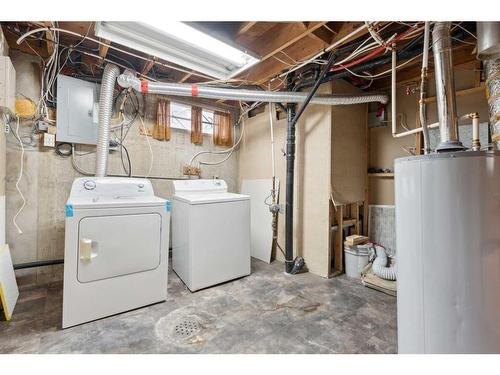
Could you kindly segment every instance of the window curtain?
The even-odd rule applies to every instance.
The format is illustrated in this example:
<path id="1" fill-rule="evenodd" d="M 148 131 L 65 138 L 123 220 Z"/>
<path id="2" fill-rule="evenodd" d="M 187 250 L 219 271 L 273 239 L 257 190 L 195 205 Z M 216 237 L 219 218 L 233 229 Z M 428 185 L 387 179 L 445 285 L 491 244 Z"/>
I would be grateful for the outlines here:
<path id="1" fill-rule="evenodd" d="M 192 106 L 191 113 L 191 141 L 193 144 L 197 144 L 201 145 L 203 142 L 202 119 L 202 108 L 194 106 Z"/>
<path id="2" fill-rule="evenodd" d="M 156 123 L 153 130 L 153 138 L 163 141 L 164 140 L 170 140 L 171 129 L 170 124 L 170 102 L 167 100 L 158 100 L 157 107 L 156 119 Z"/>
<path id="3" fill-rule="evenodd" d="M 224 146 L 232 146 L 233 142 L 232 133 L 232 126 L 231 117 L 229 113 L 225 112 L 216 111 L 214 112 L 213 133 L 213 141 L 215 145 Z"/>

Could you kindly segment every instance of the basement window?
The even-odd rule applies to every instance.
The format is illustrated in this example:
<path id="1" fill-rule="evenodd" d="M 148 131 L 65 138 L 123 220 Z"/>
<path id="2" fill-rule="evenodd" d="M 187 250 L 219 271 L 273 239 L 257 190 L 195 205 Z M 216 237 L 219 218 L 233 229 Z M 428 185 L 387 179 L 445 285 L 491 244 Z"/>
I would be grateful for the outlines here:
<path id="1" fill-rule="evenodd" d="M 191 106 L 175 102 L 171 102 L 170 107 L 171 124 L 171 128 L 179 129 L 189 131 L 191 130 Z M 213 126 L 214 112 L 209 110 L 203 109 L 202 114 L 202 128 L 203 134 L 212 135 L 213 133 Z"/>

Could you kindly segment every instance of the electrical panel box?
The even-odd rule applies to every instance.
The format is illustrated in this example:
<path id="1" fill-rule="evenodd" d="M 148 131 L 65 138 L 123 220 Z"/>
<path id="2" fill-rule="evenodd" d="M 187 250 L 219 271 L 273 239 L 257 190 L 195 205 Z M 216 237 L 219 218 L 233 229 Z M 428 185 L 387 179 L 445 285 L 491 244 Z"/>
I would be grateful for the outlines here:
<path id="1" fill-rule="evenodd" d="M 15 110 L 15 103 L 16 81 L 16 73 L 11 61 L 8 56 L 0 56 L 0 107 L 4 107 L 9 109 L 13 114 Z"/>
<path id="2" fill-rule="evenodd" d="M 56 137 L 57 142 L 64 142 L 96 145 L 98 136 L 98 96 L 100 88 L 98 84 L 62 75 L 58 75 L 57 80 L 57 111 L 56 124 L 57 128 Z"/>

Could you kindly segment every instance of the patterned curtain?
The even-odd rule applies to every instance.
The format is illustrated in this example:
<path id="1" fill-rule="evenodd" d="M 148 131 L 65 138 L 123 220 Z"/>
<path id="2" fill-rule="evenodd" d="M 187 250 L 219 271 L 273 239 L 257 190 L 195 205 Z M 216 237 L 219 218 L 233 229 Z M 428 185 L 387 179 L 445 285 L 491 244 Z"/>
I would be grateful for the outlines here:
<path id="1" fill-rule="evenodd" d="M 191 113 L 191 141 L 193 144 L 197 144 L 201 145 L 203 143 L 202 120 L 202 108 L 194 106 L 192 106 Z"/>
<path id="2" fill-rule="evenodd" d="M 226 146 L 232 146 L 233 142 L 232 133 L 232 125 L 230 113 L 224 112 L 216 111 L 214 112 L 213 135 L 213 141 L 215 145 Z"/>
<path id="3" fill-rule="evenodd" d="M 163 141 L 164 140 L 170 140 L 171 129 L 170 126 L 170 103 L 168 100 L 164 100 L 160 99 L 157 104 L 156 123 L 153 130 L 153 138 Z"/>

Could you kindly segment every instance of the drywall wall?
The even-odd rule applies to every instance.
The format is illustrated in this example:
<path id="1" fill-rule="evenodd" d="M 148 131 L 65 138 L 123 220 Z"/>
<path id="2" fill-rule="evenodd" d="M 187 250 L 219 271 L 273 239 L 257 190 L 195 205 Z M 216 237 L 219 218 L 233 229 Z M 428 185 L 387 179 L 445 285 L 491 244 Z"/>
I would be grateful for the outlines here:
<path id="1" fill-rule="evenodd" d="M 374 167 L 394 169 L 394 159 L 409 155 L 402 147 L 415 147 L 415 135 L 402 138 L 392 138 L 390 123 L 386 126 L 371 128 L 369 132 L 370 145 L 369 166 Z M 394 205 L 394 180 L 389 178 L 369 178 L 369 204 L 375 204 Z M 406 114 L 408 127 L 415 128 L 418 112 L 418 92 L 407 93 L 407 87 L 416 87 L 408 84 L 397 88 L 397 112 Z M 478 92 L 471 95 L 457 97 L 457 108 L 459 115 L 472 112 L 480 112 L 481 122 L 488 121 L 488 107 L 484 92 Z M 466 65 L 455 69 L 455 85 L 457 91 L 474 87 L 476 83 L 476 72 L 473 65 Z M 436 102 L 428 104 L 428 119 L 429 123 L 437 122 Z M 429 97 L 435 95 L 434 78 L 429 79 Z M 402 129 L 398 126 L 398 132 Z M 387 118 L 391 118 L 389 113 Z"/>
<path id="2" fill-rule="evenodd" d="M 269 106 L 266 106 L 265 111 L 250 118 L 245 118 L 245 133 L 240 146 L 238 162 L 238 191 L 241 187 L 241 183 L 243 179 L 264 179 L 272 177 L 271 153 L 270 140 Z M 280 180 L 279 195 L 279 202 L 284 204 L 285 198 L 286 160 L 283 151 L 285 149 L 286 131 L 286 119 L 274 120 L 276 177 Z M 284 248 L 284 213 L 280 213 L 278 219 L 278 243 Z M 278 250 L 272 257 L 281 261 L 285 260 L 283 256 Z"/>
<path id="3" fill-rule="evenodd" d="M 329 199 L 331 187 L 331 153 L 332 108 L 327 106 L 309 105 L 305 111 L 297 126 L 297 145 L 295 183 L 296 191 L 294 217 L 295 250 L 297 254 L 303 256 L 310 272 L 326 278 L 330 274 L 329 257 L 329 229 L 330 225 L 329 210 Z M 319 93 L 332 93 L 331 83 L 320 85 Z"/>
<path id="4" fill-rule="evenodd" d="M 15 138 L 9 133 L 7 140 L 7 240 L 10 245 L 14 263 L 63 258 L 64 252 L 64 206 L 69 194 L 73 179 L 80 176 L 72 167 L 70 159 L 57 156 L 52 148 L 26 147 L 24 159 L 24 171 L 20 187 L 27 200 L 26 207 L 19 216 L 18 221 L 24 232 L 20 236 L 12 224 L 12 219 L 22 202 L 15 186 L 19 171 L 20 159 L 20 148 Z M 161 142 L 150 138 L 154 159 L 151 175 L 176 177 L 181 175 L 182 166 L 188 163 L 192 155 L 198 151 L 218 149 L 213 146 L 210 137 L 206 135 L 203 146 L 191 145 L 189 132 L 173 129 L 170 142 Z M 38 60 L 30 55 L 12 51 L 11 57 L 17 73 L 17 91 L 35 100 L 39 98 Z M 150 153 L 146 137 L 139 133 L 139 120 L 135 121 L 124 143 L 130 153 L 133 174 L 144 175 L 149 169 Z M 209 178 L 216 176 L 227 181 L 230 191 L 236 191 L 238 154 L 236 151 L 229 160 L 218 166 L 203 166 L 202 177 Z M 58 265 L 30 270 L 17 271 L 17 275 L 20 283 L 40 283 L 62 279 L 62 266 Z M 168 199 L 172 194 L 172 182 L 164 180 L 152 180 L 156 194 Z M 151 128 L 156 117 L 156 96 L 147 96 L 146 115 L 145 125 Z M 118 152 L 112 152 L 109 159 L 109 174 L 124 174 Z M 78 164 L 85 170 L 90 171 L 94 169 L 95 154 L 77 155 Z M 28 142 L 32 123 L 27 121 L 21 121 L 20 134 Z M 96 149 L 91 147 L 79 150 L 83 153 Z M 219 160 L 222 156 L 206 156 L 212 160 Z"/>

